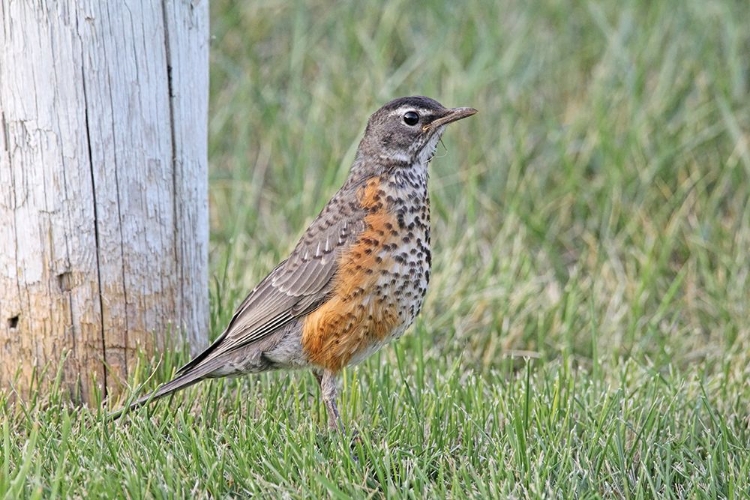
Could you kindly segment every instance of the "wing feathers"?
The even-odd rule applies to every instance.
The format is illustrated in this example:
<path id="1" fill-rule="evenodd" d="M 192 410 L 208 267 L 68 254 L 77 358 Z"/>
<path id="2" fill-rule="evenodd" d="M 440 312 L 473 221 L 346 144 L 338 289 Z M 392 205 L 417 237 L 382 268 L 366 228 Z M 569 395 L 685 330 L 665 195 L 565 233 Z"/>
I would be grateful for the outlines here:
<path id="1" fill-rule="evenodd" d="M 298 243 L 290 257 L 279 265 L 255 288 L 240 306 L 223 335 L 205 351 L 178 372 L 186 373 L 223 354 L 261 340 L 295 319 L 311 312 L 327 299 L 331 291 L 333 278 L 337 272 L 339 256 L 357 238 L 353 228 L 360 227 L 350 218 L 331 224 L 321 220 L 319 216 L 308 231 L 318 236 L 310 241 L 304 238 Z"/>

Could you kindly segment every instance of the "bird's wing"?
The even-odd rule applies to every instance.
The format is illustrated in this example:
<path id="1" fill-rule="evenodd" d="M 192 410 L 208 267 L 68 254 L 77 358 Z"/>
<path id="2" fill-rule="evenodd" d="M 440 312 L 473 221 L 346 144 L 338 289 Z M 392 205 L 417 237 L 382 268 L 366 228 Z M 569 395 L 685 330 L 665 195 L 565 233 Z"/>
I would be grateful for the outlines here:
<path id="1" fill-rule="evenodd" d="M 337 270 L 339 257 L 344 250 L 356 240 L 356 236 L 365 228 L 361 218 L 351 214 L 335 222 L 331 222 L 324 209 L 298 243 L 289 258 L 280 264 L 253 289 L 237 310 L 225 331 L 214 343 L 178 371 L 178 375 L 187 373 L 205 361 L 260 340 L 277 331 L 289 322 L 314 310 L 326 299 L 332 288 L 332 280 Z"/>

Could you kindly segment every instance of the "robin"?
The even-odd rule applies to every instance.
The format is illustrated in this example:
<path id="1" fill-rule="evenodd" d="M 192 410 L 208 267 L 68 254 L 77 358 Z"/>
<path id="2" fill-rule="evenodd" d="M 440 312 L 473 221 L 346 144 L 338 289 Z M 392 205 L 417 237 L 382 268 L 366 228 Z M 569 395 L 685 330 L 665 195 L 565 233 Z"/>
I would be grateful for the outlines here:
<path id="1" fill-rule="evenodd" d="M 253 289 L 239 307 L 225 330 L 215 342 L 178 371 L 174 379 L 130 405 L 131 409 L 206 379 L 281 369 L 311 368 L 319 384 L 332 429 L 344 430 L 336 403 L 338 374 L 346 366 L 360 362 L 392 340 L 399 338 L 420 312 L 430 278 L 430 210 L 428 192 L 428 166 L 447 124 L 476 114 L 476 109 L 465 107 L 448 109 L 433 99 L 418 96 L 400 98 L 389 102 L 371 116 L 346 181 L 304 233 L 290 255 Z"/>

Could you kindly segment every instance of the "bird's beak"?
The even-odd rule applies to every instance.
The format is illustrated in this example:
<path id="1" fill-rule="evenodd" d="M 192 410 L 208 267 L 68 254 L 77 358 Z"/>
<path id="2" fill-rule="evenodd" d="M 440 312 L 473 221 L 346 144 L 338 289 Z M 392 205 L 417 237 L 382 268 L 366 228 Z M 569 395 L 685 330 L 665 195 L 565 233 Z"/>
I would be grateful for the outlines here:
<path id="1" fill-rule="evenodd" d="M 468 107 L 461 107 L 449 109 L 446 115 L 431 122 L 423 127 L 424 131 L 437 128 L 467 117 L 474 115 L 477 111 L 476 109 Z"/>

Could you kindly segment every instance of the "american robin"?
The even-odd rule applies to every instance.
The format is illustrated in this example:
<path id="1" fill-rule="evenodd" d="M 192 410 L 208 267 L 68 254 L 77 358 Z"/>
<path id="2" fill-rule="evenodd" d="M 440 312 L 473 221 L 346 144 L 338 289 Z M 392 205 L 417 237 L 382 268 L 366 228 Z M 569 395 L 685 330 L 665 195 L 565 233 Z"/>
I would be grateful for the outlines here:
<path id="1" fill-rule="evenodd" d="M 447 124 L 476 114 L 476 109 L 465 107 L 448 109 L 428 97 L 404 97 L 389 102 L 371 116 L 346 181 L 304 233 L 291 254 L 254 288 L 238 308 L 226 329 L 216 341 L 177 372 L 175 378 L 130 405 L 131 409 L 189 386 L 204 379 L 281 369 L 311 368 L 316 376 L 329 415 L 329 427 L 344 430 L 336 404 L 337 376 L 344 367 L 359 362 L 402 334 L 420 312 L 430 277 L 430 213 L 428 191 L 428 165 Z"/>

